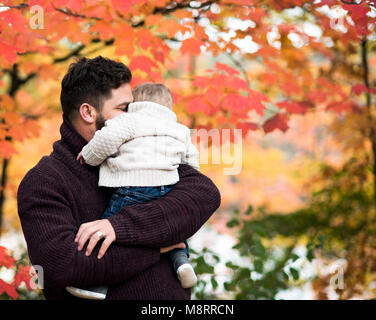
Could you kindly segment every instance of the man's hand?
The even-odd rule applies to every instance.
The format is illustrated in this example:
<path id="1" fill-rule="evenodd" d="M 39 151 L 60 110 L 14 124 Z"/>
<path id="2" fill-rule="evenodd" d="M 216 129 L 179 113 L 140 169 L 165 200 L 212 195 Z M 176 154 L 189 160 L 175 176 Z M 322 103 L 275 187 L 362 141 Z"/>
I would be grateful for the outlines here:
<path id="1" fill-rule="evenodd" d="M 186 247 L 186 245 L 182 242 L 171 246 L 165 247 L 160 249 L 160 253 L 165 253 L 170 251 L 176 248 L 181 249 L 185 249 Z"/>
<path id="2" fill-rule="evenodd" d="M 81 224 L 74 241 L 78 243 L 78 250 L 81 251 L 88 239 L 90 239 L 89 243 L 86 249 L 86 256 L 89 256 L 99 240 L 104 239 L 104 240 L 98 254 L 97 258 L 100 259 L 103 257 L 108 248 L 116 239 L 116 235 L 111 223 L 110 223 L 108 219 L 103 219 Z M 103 237 L 99 237 L 97 233 L 98 231 L 102 233 Z"/>
<path id="3" fill-rule="evenodd" d="M 86 163 L 84 158 L 83 157 L 81 152 L 80 152 L 77 157 L 76 160 L 78 160 L 82 165 Z"/>

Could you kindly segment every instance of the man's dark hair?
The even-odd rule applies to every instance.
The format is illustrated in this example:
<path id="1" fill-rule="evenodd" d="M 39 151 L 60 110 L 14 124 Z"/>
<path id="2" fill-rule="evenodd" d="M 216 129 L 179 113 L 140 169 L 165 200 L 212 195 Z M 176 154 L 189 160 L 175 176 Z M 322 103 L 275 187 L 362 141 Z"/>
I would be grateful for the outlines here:
<path id="1" fill-rule="evenodd" d="M 126 83 L 130 83 L 132 76 L 131 72 L 127 66 L 120 62 L 98 56 L 97 58 L 89 59 L 84 57 L 71 64 L 67 73 L 63 78 L 60 99 L 63 112 L 72 121 L 81 104 L 86 102 L 100 111 L 103 105 L 104 98 L 111 98 L 111 89 L 116 89 Z"/>

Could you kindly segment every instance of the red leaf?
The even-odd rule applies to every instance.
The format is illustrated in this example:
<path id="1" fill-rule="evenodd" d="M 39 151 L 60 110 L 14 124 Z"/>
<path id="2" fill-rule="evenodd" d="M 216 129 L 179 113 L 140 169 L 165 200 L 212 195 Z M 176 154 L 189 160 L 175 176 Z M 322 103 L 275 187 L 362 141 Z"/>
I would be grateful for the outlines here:
<path id="1" fill-rule="evenodd" d="M 263 128 L 265 132 L 266 133 L 270 132 L 276 129 L 280 129 L 283 133 L 284 132 L 289 128 L 287 121 L 288 119 L 286 115 L 284 114 L 280 114 L 280 113 L 275 115 L 263 123 Z"/>
<path id="2" fill-rule="evenodd" d="M 236 127 L 238 129 L 242 129 L 243 131 L 243 138 L 250 130 L 254 131 L 259 129 L 259 125 L 257 123 L 249 122 L 239 122 Z"/>
<path id="3" fill-rule="evenodd" d="M 283 102 L 278 102 L 277 105 L 281 108 L 286 110 L 286 112 L 291 113 L 295 113 L 300 114 L 298 113 L 304 114 L 306 110 L 301 104 L 291 101 L 281 101 Z"/>
<path id="4" fill-rule="evenodd" d="M 358 83 L 360 84 L 355 84 L 352 88 L 352 89 L 356 95 L 360 95 L 363 92 L 368 93 L 368 88 L 363 84 Z"/>
<path id="5" fill-rule="evenodd" d="M 234 89 L 240 89 L 247 90 L 249 89 L 248 84 L 246 81 L 237 77 L 232 77 L 229 82 L 231 87 Z"/>
<path id="6" fill-rule="evenodd" d="M 366 4 L 365 3 L 361 4 L 353 4 L 355 5 L 346 4 L 342 3 L 342 8 L 348 11 L 349 11 L 351 17 L 354 21 L 357 20 L 364 18 L 367 14 L 370 9 L 370 7 Z"/>
<path id="7" fill-rule="evenodd" d="M 2 246 L 0 246 L 0 267 L 3 266 L 6 268 L 9 268 L 13 266 L 15 261 L 15 259 L 9 255 L 6 248 Z"/>
<path id="8" fill-rule="evenodd" d="M 262 116 L 264 115 L 263 109 L 264 111 L 265 107 L 262 102 L 264 101 L 268 101 L 269 100 L 266 96 L 261 93 L 250 89 L 249 92 L 249 99 L 251 107 L 251 109 L 255 110 L 256 112 Z"/>
<path id="9" fill-rule="evenodd" d="M 310 91 L 305 93 L 305 97 L 306 99 L 311 101 L 314 103 L 320 103 L 324 102 L 327 98 L 327 94 L 319 90 L 313 90 L 315 91 Z"/>
<path id="10" fill-rule="evenodd" d="M 339 102 L 335 102 L 330 104 L 326 107 L 327 112 L 329 110 L 333 111 L 337 113 L 342 113 L 348 111 L 352 111 L 354 106 L 352 102 L 350 101 L 343 101 Z"/>
<path id="11" fill-rule="evenodd" d="M 299 94 L 301 89 L 300 90 L 300 86 L 298 85 L 293 81 L 289 81 L 281 84 L 281 87 L 284 91 L 287 96 L 290 96 L 295 94 Z"/>
<path id="12" fill-rule="evenodd" d="M 189 103 L 187 107 L 188 112 L 191 113 L 195 113 L 201 111 L 205 113 L 209 113 L 210 111 L 208 104 L 204 103 L 202 99 L 202 97 L 194 97 Z"/>
<path id="13" fill-rule="evenodd" d="M 232 68 L 225 64 L 219 63 L 221 62 L 216 62 L 215 67 L 216 69 L 224 71 L 230 75 L 231 76 L 235 75 L 240 74 L 239 71 L 233 68 Z"/>
<path id="14" fill-rule="evenodd" d="M 26 287 L 30 290 L 34 289 L 30 286 L 30 281 L 31 277 L 29 271 L 30 273 L 30 266 L 26 266 L 20 265 L 17 273 L 14 278 L 14 286 L 17 287 L 23 282 L 25 283 Z"/>
<path id="15" fill-rule="evenodd" d="M 201 87 L 199 88 L 203 89 L 209 86 L 211 82 L 211 79 L 205 76 L 195 76 L 195 78 L 192 83 L 192 85 L 196 87 Z"/>
<path id="16" fill-rule="evenodd" d="M 242 96 L 238 94 L 230 93 L 225 96 L 224 101 L 224 107 L 225 109 L 230 111 L 234 114 L 236 114 L 245 115 L 247 108 L 250 104 L 249 98 L 247 97 Z"/>
<path id="17" fill-rule="evenodd" d="M 16 47 L 0 41 L 0 48 L 1 56 L 2 54 L 5 58 L 7 60 L 12 64 L 14 64 L 17 59 L 17 53 L 16 55 L 17 49 Z"/>
<path id="18" fill-rule="evenodd" d="M 0 12 L 0 20 L 2 20 L 6 23 L 4 24 L 9 26 L 14 32 L 20 32 L 22 33 L 26 31 L 28 26 L 28 21 L 19 11 L 15 10 L 8 10 Z"/>
<path id="19" fill-rule="evenodd" d="M 14 299 L 17 299 L 18 295 L 14 287 L 11 285 L 7 283 L 1 279 L 0 280 L 0 295 L 4 293 L 4 292 L 10 297 Z"/>

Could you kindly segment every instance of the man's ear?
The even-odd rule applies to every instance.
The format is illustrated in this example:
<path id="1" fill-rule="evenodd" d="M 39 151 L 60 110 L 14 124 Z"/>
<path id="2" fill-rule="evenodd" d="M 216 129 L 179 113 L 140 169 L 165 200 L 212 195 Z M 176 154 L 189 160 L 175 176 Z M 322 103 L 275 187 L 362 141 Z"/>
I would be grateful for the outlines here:
<path id="1" fill-rule="evenodd" d="M 94 107 L 87 103 L 82 103 L 79 109 L 79 111 L 80 115 L 83 120 L 89 124 L 91 124 L 95 123 L 96 115 L 96 110 Z"/>

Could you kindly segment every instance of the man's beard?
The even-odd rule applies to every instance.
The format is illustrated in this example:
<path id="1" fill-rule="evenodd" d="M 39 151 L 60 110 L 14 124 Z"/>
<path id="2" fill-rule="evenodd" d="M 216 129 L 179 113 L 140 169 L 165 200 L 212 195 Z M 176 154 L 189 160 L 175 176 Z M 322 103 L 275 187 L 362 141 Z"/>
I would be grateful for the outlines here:
<path id="1" fill-rule="evenodd" d="M 96 130 L 100 130 L 104 125 L 106 120 L 103 116 L 101 112 L 99 113 L 98 114 L 98 115 L 96 119 Z"/>

